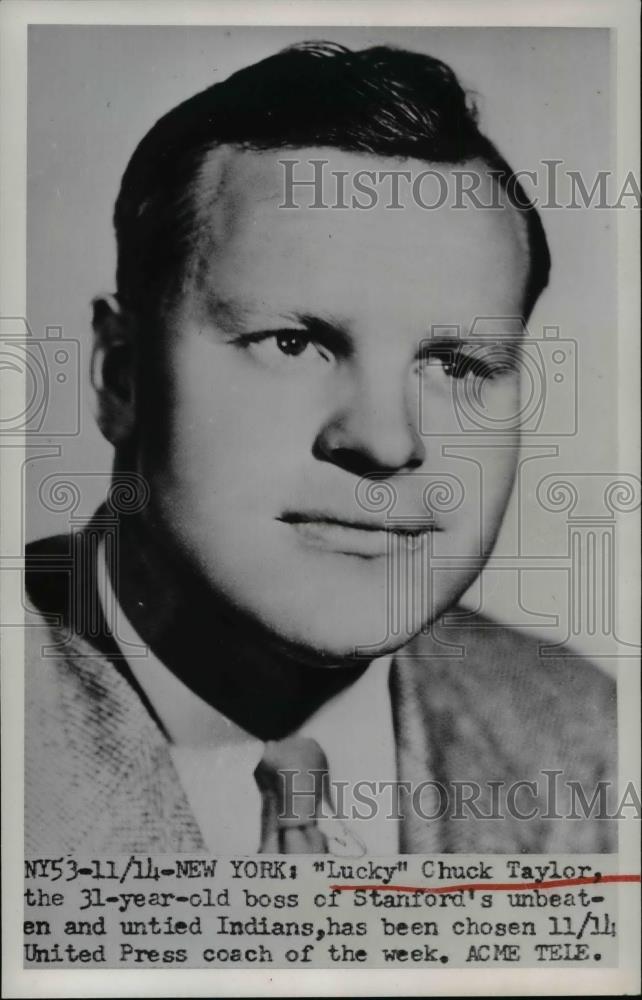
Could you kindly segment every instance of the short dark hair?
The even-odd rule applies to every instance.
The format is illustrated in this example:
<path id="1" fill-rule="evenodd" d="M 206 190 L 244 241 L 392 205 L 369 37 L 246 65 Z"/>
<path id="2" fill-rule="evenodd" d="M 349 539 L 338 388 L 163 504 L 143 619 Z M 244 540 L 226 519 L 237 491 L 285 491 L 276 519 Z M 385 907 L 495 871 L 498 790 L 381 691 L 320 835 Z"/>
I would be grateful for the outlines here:
<path id="1" fill-rule="evenodd" d="M 526 318 L 549 279 L 550 256 L 541 218 L 495 146 L 478 129 L 476 108 L 447 64 L 427 55 L 382 45 L 354 52 L 341 45 L 327 42 L 308 42 L 294 45 L 240 71 L 186 100 L 158 120 L 138 145 L 124 173 L 114 217 L 118 249 L 117 292 L 121 304 L 143 315 L 155 310 L 174 293 L 193 244 L 196 221 L 195 181 L 208 154 L 223 143 L 247 150 L 292 149 L 321 146 L 391 157 L 409 157 L 436 163 L 459 164 L 480 158 L 489 166 L 510 200 L 525 216 L 530 260 L 523 307 Z"/>

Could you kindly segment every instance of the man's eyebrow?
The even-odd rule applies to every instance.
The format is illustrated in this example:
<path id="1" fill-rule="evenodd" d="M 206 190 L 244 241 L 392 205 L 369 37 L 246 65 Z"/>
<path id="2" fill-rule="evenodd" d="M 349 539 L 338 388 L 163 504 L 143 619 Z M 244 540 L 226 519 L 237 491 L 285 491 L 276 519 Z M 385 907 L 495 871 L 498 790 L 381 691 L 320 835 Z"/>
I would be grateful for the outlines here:
<path id="1" fill-rule="evenodd" d="M 452 344 L 472 344 L 480 346 L 486 343 L 495 345 L 499 343 L 518 344 L 524 342 L 524 332 L 522 328 L 503 328 L 499 326 L 494 329 L 487 326 L 482 329 L 475 329 L 474 323 L 472 327 L 434 326 L 426 331 L 421 343 Z"/>
<path id="2" fill-rule="evenodd" d="M 440 351 L 446 351 L 455 352 L 460 349 L 471 350 L 479 353 L 494 352 L 501 352 L 512 357 L 517 358 L 521 356 L 523 351 L 524 339 L 523 335 L 518 333 L 499 333 L 494 336 L 487 333 L 483 335 L 472 333 L 468 331 L 461 335 L 450 332 L 441 331 L 438 333 L 434 332 L 425 336 L 419 343 L 417 351 L 417 357 L 426 353 Z"/>

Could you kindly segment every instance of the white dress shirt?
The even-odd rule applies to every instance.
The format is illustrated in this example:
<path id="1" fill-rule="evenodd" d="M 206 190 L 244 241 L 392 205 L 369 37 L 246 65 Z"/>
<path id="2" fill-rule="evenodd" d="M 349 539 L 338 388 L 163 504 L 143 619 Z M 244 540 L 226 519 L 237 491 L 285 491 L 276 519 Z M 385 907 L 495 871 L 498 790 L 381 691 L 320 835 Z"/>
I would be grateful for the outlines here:
<path id="1" fill-rule="evenodd" d="M 140 650 L 127 656 L 128 665 L 153 707 L 170 738 L 170 752 L 181 783 L 208 850 L 220 854 L 254 854 L 259 850 L 262 800 L 253 773 L 265 750 L 265 744 L 200 698 L 156 657 L 140 638 L 115 598 L 101 545 L 98 555 L 98 588 L 105 618 L 120 648 Z M 329 834 L 329 850 L 334 853 L 379 855 L 398 854 L 398 822 L 388 816 L 392 794 L 384 791 L 378 797 L 376 813 L 369 805 L 352 798 L 352 790 L 358 782 L 394 782 L 396 778 L 396 753 L 388 682 L 391 656 L 376 659 L 354 683 L 327 701 L 302 724 L 295 734 L 316 739 L 328 760 L 330 783 L 345 783 L 342 798 L 335 785 L 333 800 L 347 820 L 318 822 L 322 830 Z M 372 786 L 361 785 L 361 793 L 374 801 Z"/>

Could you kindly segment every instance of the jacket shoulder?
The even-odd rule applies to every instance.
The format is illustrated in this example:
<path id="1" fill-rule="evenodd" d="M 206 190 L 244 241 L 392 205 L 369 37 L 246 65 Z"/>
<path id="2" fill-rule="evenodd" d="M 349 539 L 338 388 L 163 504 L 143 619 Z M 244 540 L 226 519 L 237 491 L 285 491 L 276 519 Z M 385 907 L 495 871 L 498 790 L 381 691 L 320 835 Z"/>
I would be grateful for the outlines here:
<path id="1" fill-rule="evenodd" d="M 474 729 L 495 747 L 497 757 L 520 761 L 521 777 L 528 777 L 529 763 L 539 769 L 561 767 L 572 776 L 613 777 L 615 773 L 617 706 L 615 681 L 594 663 L 564 647 L 547 648 L 546 641 L 480 615 L 461 614 L 434 628 L 434 637 L 420 636 L 411 646 L 411 661 L 402 663 L 402 669 L 412 673 L 414 694 L 424 709 L 424 718 L 444 742 L 451 743 Z"/>
<path id="2" fill-rule="evenodd" d="M 572 853 L 614 851 L 618 833 L 610 818 L 616 792 L 616 687 L 612 678 L 590 661 L 565 648 L 546 648 L 546 641 L 479 615 L 460 612 L 435 625 L 431 635 L 420 636 L 396 655 L 392 679 L 397 737 L 404 767 L 417 775 L 424 772 L 450 789 L 463 781 L 476 791 L 475 805 L 485 813 L 484 821 L 473 819 L 466 823 L 443 822 L 439 849 L 463 853 L 474 850 Z M 517 808 L 528 803 L 528 822 L 506 806 L 496 820 L 487 818 L 495 811 L 493 786 L 522 795 Z M 575 815 L 578 800 L 596 801 L 599 814 Z"/>
<path id="3" fill-rule="evenodd" d="M 559 713 L 567 709 L 572 713 L 583 703 L 591 702 L 596 710 L 607 711 L 615 705 L 616 686 L 614 679 L 588 658 L 565 646 L 555 646 L 540 636 L 530 635 L 521 630 L 479 614 L 472 614 L 450 624 L 440 624 L 435 633 L 439 640 L 447 643 L 460 653 L 459 662 L 467 666 L 471 681 L 486 687 L 492 686 L 496 699 L 512 701 L 515 694 L 526 712 L 536 705 L 545 705 Z"/>

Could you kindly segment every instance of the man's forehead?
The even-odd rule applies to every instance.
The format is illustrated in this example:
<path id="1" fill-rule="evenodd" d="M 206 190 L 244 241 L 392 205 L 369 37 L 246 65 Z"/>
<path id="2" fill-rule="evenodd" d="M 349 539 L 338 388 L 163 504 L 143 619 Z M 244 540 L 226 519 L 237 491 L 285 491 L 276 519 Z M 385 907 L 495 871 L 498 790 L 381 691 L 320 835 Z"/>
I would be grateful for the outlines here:
<path id="1" fill-rule="evenodd" d="M 284 287 L 317 299 L 357 294 L 361 282 L 384 279 L 418 290 L 436 285 L 453 295 L 466 296 L 468 284 L 492 286 L 500 300 L 523 289 L 529 264 L 524 220 L 502 193 L 503 203 L 491 187 L 496 184 L 483 163 L 473 162 L 465 168 L 479 177 L 479 197 L 486 196 L 494 208 L 459 208 L 447 203 L 430 211 L 417 202 L 410 183 L 400 208 L 390 208 L 390 188 L 378 190 L 375 203 L 364 209 L 349 205 L 353 180 L 367 170 L 374 177 L 390 171 L 409 171 L 412 178 L 431 170 L 444 179 L 449 198 L 454 194 L 454 167 L 323 148 L 253 151 L 223 147 L 211 153 L 201 170 L 196 198 L 199 221 L 193 272 L 202 293 L 209 297 L 215 291 L 222 302 L 235 297 L 228 294 L 232 285 L 246 300 L 251 289 L 260 302 Z M 284 160 L 296 160 L 298 177 L 311 179 L 315 162 L 324 161 L 324 188 L 303 187 L 301 202 L 296 188 L 288 195 L 297 207 L 283 207 L 288 197 Z M 336 207 L 335 173 L 343 178 L 345 208 Z M 327 207 L 310 207 L 319 196 Z"/>
<path id="2" fill-rule="evenodd" d="M 223 145 L 209 153 L 200 170 L 195 197 L 202 225 L 208 222 L 223 236 L 231 235 L 234 225 L 265 213 L 278 211 L 282 217 L 304 214 L 308 223 L 317 218 L 336 229 L 342 221 L 354 222 L 384 215 L 389 225 L 412 226 L 413 222 L 446 217 L 453 225 L 457 216 L 469 217 L 471 222 L 493 216 L 497 226 L 525 245 L 525 223 L 498 183 L 495 171 L 478 159 L 459 164 L 434 163 L 412 158 L 382 156 L 367 152 L 346 151 L 332 147 L 317 147 L 252 150 Z M 474 198 L 465 193 L 472 190 Z"/>

